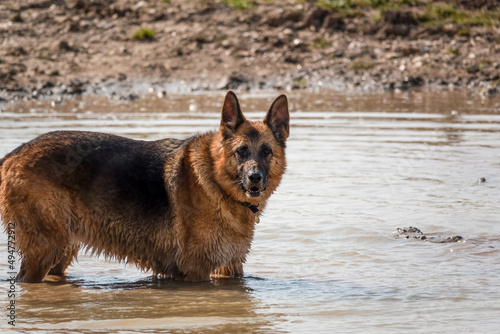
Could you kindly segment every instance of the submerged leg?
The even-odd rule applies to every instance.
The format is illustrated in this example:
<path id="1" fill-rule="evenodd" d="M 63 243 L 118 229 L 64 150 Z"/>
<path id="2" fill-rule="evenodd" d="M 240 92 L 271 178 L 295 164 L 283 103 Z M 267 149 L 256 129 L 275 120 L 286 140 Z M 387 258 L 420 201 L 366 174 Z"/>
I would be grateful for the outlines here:
<path id="1" fill-rule="evenodd" d="M 34 251 L 22 252 L 22 261 L 20 270 L 16 278 L 17 281 L 22 282 L 35 283 L 42 282 L 52 267 L 57 263 L 61 256 L 62 250 L 49 247 L 41 248 L 40 245 L 36 245 Z"/>
<path id="2" fill-rule="evenodd" d="M 50 275 L 64 275 L 66 270 L 72 262 L 77 256 L 78 252 L 80 248 L 80 245 L 75 244 L 75 245 L 68 246 L 64 251 L 64 252 L 61 259 L 48 273 Z"/>

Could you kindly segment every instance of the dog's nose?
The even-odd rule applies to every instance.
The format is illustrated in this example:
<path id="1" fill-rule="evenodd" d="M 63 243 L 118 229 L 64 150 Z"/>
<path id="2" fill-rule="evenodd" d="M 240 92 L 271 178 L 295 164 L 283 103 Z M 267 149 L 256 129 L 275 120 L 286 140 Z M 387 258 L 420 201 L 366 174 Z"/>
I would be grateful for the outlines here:
<path id="1" fill-rule="evenodd" d="M 262 181 L 263 177 L 262 172 L 258 171 L 260 172 L 257 172 L 253 173 L 248 176 L 249 180 L 253 183 L 258 183 Z"/>

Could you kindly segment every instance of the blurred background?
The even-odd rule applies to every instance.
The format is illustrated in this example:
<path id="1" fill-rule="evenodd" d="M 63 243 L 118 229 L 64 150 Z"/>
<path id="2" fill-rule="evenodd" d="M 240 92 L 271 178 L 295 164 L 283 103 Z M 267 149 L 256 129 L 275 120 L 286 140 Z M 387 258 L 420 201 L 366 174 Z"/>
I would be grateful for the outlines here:
<path id="1" fill-rule="evenodd" d="M 133 99 L 145 93 L 155 93 L 225 90 L 309 89 L 350 90 L 365 92 L 404 90 L 416 87 L 436 89 L 468 88 L 485 95 L 498 93 L 500 73 L 500 8 L 497 0 L 449 0 L 441 1 L 419 0 L 219 0 L 149 0 L 2 0 L 0 6 L 0 101 L 63 94 L 108 94 L 123 100 Z"/>

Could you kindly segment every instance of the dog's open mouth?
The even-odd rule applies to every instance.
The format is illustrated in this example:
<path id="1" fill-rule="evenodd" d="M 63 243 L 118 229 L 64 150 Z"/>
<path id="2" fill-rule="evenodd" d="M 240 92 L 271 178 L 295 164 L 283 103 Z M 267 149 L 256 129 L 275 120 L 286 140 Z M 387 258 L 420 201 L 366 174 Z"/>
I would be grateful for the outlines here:
<path id="1" fill-rule="evenodd" d="M 255 186 L 252 187 L 248 189 L 241 185 L 242 190 L 243 190 L 248 197 L 259 197 L 265 189 L 260 189 L 259 187 Z"/>

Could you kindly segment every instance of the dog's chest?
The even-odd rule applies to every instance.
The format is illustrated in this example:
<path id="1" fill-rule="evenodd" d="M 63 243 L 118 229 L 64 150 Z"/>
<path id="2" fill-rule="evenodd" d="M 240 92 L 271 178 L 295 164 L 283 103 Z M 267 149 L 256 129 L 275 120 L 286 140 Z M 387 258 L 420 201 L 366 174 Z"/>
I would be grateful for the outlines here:
<path id="1" fill-rule="evenodd" d="M 220 227 L 217 228 L 218 232 L 214 239 L 215 241 L 214 245 L 221 258 L 222 262 L 225 263 L 232 261 L 234 259 L 240 259 L 245 258 L 250 249 L 254 231 L 253 223 L 246 217 L 238 217 L 232 214 L 218 216 L 218 222 L 213 222 Z"/>

